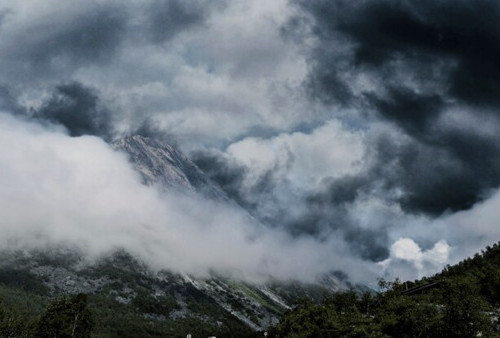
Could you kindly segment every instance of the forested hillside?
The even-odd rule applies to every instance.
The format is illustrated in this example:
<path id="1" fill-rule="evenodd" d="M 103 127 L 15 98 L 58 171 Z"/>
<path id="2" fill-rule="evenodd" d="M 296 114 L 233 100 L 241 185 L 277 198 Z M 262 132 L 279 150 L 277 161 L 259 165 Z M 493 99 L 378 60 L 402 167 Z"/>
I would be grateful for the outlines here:
<path id="1" fill-rule="evenodd" d="M 498 243 L 454 266 L 448 266 L 441 272 L 432 277 L 419 280 L 402 282 L 398 280 L 391 282 L 380 280 L 379 285 L 383 291 L 377 294 L 367 292 L 361 295 L 353 291 L 338 293 L 318 304 L 305 300 L 284 315 L 280 323 L 269 332 L 270 337 L 422 337 L 500 337 L 499 315 L 500 311 L 500 245 Z"/>
<path id="2" fill-rule="evenodd" d="M 496 244 L 454 266 L 447 266 L 442 272 L 430 277 L 414 281 L 379 281 L 381 293 L 352 291 L 340 292 L 326 298 L 320 304 L 306 297 L 291 310 L 285 313 L 278 324 L 268 331 L 268 337 L 460 337 L 500 337 L 499 317 L 500 313 L 500 245 Z M 42 283 L 26 274 L 20 273 L 2 277 L 0 287 L 0 337 L 65 337 L 154 336 L 183 337 L 187 331 L 195 337 L 203 337 L 216 333 L 220 337 L 247 337 L 262 336 L 262 332 L 254 332 L 235 319 L 229 321 L 209 299 L 199 293 L 196 304 L 213 317 L 220 316 L 221 322 L 214 323 L 195 317 L 173 320 L 145 314 L 163 313 L 176 309 L 176 304 L 166 300 L 153 301 L 146 293 L 143 298 L 137 297 L 129 304 L 120 304 L 107 294 L 74 295 L 51 297 Z"/>
<path id="3" fill-rule="evenodd" d="M 39 276 L 31 269 L 21 264 L 18 257 L 14 264 L 9 265 L 5 263 L 12 255 L 1 256 L 0 261 L 5 264 L 0 267 L 0 337 L 186 337 L 187 332 L 196 337 L 204 337 L 212 335 L 227 336 L 234 333 L 239 337 L 245 337 L 254 333 L 250 327 L 223 309 L 214 299 L 187 283 L 182 283 L 176 276 L 166 273 L 161 280 L 147 272 L 142 265 L 124 253 L 116 253 L 113 257 L 83 270 L 72 270 L 72 255 L 41 255 L 27 261 L 43 271 Z M 233 299 L 234 304 L 239 304 L 240 299 Z"/>

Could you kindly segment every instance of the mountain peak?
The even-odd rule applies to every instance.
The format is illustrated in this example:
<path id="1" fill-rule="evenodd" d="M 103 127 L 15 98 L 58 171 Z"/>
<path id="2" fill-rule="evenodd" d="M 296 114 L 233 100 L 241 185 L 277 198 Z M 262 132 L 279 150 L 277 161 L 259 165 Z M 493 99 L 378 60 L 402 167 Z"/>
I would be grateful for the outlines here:
<path id="1" fill-rule="evenodd" d="M 209 198 L 219 200 L 227 200 L 227 197 L 223 191 L 207 177 L 203 171 L 183 153 L 172 145 L 166 144 L 156 139 L 139 135 L 131 135 L 116 140 L 111 143 L 112 148 L 116 150 L 125 152 L 128 156 L 130 161 L 141 175 L 144 184 L 149 185 L 158 185 L 166 190 L 174 190 L 184 192 L 197 192 Z"/>

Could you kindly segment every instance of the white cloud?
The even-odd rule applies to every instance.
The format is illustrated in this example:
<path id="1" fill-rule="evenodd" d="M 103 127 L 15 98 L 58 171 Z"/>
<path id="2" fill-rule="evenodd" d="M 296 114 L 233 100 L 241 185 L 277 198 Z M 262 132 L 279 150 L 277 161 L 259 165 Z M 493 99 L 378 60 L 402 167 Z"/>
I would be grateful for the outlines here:
<path id="1" fill-rule="evenodd" d="M 264 277 L 311 279 L 319 273 L 332 270 L 346 270 L 353 280 L 373 283 L 377 275 L 385 274 L 387 278 L 411 279 L 438 272 L 445 264 L 454 263 L 493 243 L 500 235 L 500 230 L 496 227 L 500 193 L 496 192 L 489 199 L 470 210 L 457 213 L 434 220 L 406 215 L 379 200 L 368 199 L 355 205 L 351 211 L 353 220 L 364 229 L 376 228 L 380 231 L 387 231 L 392 241 L 389 258 L 378 264 L 358 258 L 350 244 L 334 234 L 320 240 L 310 237 L 291 238 L 287 233 L 278 229 L 265 228 L 239 209 L 205 200 L 181 195 L 162 195 L 154 189 L 143 186 L 137 174 L 129 165 L 123 155 L 113 151 L 101 139 L 91 136 L 72 138 L 56 128 L 47 128 L 0 113 L 0 150 L 2 157 L 0 164 L 0 211 L 2 215 L 0 244 L 1 248 L 37 248 L 63 244 L 79 248 L 91 256 L 103 254 L 118 248 L 125 248 L 155 267 L 204 274 L 213 269 L 253 280 Z M 305 138 L 323 134 L 316 131 L 310 134 L 280 136 L 266 145 L 289 146 L 291 150 Z M 424 250 L 418 243 L 434 243 Z M 290 212 L 294 212 L 296 206 L 290 205 Z"/>
<path id="2" fill-rule="evenodd" d="M 367 264 L 358 259 L 344 255 L 347 245 L 335 238 L 320 242 L 312 238 L 292 238 L 284 232 L 264 228 L 240 209 L 200 198 L 172 193 L 161 194 L 155 189 L 142 185 L 137 174 L 127 162 L 125 155 L 113 151 L 100 138 L 89 136 L 72 138 L 55 129 L 47 129 L 33 123 L 21 121 L 5 114 L 0 114 L 0 150 L 2 157 L 0 164 L 0 211 L 2 215 L 0 245 L 1 249 L 29 249 L 63 245 L 81 250 L 91 258 L 123 247 L 155 268 L 163 268 L 203 275 L 212 270 L 251 280 L 267 277 L 284 278 L 314 279 L 316 275 L 329 270 L 360 266 L 359 272 L 353 272 L 354 280 L 363 280 L 374 272 Z"/>
<path id="3" fill-rule="evenodd" d="M 393 258 L 405 260 L 409 261 L 414 262 L 419 265 L 422 259 L 423 254 L 418 244 L 409 238 L 401 238 L 393 243 L 391 247 L 391 255 Z"/>
<path id="4" fill-rule="evenodd" d="M 227 154 L 244 165 L 249 169 L 248 185 L 252 185 L 262 175 L 271 170 L 300 189 L 316 189 L 322 180 L 328 177 L 337 178 L 347 174 L 355 175 L 361 167 L 364 154 L 364 136 L 362 132 L 348 130 L 339 120 L 331 120 L 309 133 L 297 132 L 289 134 L 284 133 L 268 139 L 254 137 L 250 137 L 230 145 L 227 149 Z"/>
<path id="5" fill-rule="evenodd" d="M 291 14 L 287 1 L 231 1 L 224 5 L 207 2 L 205 12 L 198 13 L 205 18 L 198 26 L 187 28 L 165 43 L 158 44 L 144 38 L 148 28 L 147 12 L 149 8 L 144 2 L 107 0 L 68 5 L 65 1 L 51 0 L 49 5 L 45 2 L 34 1 L 30 6 L 20 1 L 8 1 L 3 6 L 10 11 L 1 27 L 3 44 L 0 48 L 0 62 L 3 66 L 3 81 L 19 89 L 24 104 L 36 106 L 51 87 L 62 82 L 77 81 L 98 90 L 108 106 L 112 107 L 121 130 L 129 128 L 148 117 L 154 118 L 158 126 L 177 139 L 185 150 L 204 146 L 226 144 L 251 128 L 263 126 L 280 130 L 287 130 L 302 122 L 317 119 L 300 87 L 307 71 L 305 58 L 295 44 L 282 38 L 280 28 Z M 117 23 L 116 33 L 104 45 L 110 45 L 108 58 L 85 59 L 72 52 L 82 47 L 72 44 L 64 35 L 72 29 L 107 6 L 122 10 L 123 28 Z M 87 55 L 100 55 L 101 51 L 97 50 Z M 56 45 L 63 37 L 65 46 Z M 97 38 L 90 33 L 89 39 Z M 65 49 L 72 51 L 64 55 Z"/>
<path id="6" fill-rule="evenodd" d="M 437 272 L 442 269 L 449 259 L 450 247 L 445 240 L 441 240 L 435 243 L 433 247 L 427 250 L 423 250 L 415 241 L 410 238 L 400 238 L 391 245 L 390 253 L 390 257 L 379 264 L 383 267 L 385 274 L 391 278 L 399 278 L 403 280 L 410 280 L 419 278 Z"/>
<path id="7" fill-rule="evenodd" d="M 203 24 L 186 30 L 163 43 L 154 43 L 146 37 L 148 4 L 137 0 L 106 0 L 72 3 L 63 0 L 29 1 L 6 0 L 0 4 L 0 13 L 7 13 L 0 20 L 2 81 L 28 107 L 38 107 L 55 85 L 76 80 L 97 90 L 105 104 L 113 110 L 119 130 L 126 131 L 149 117 L 187 151 L 213 147 L 224 150 L 225 155 L 249 169 L 244 183 L 249 190 L 269 171 L 277 183 L 266 196 L 255 196 L 255 202 L 264 214 L 282 213 L 293 219 L 305 214 L 307 193 L 320 191 L 325 178 L 353 175 L 367 168 L 374 150 L 369 143 L 385 133 L 400 133 L 384 122 L 365 121 L 366 131 L 354 131 L 331 116 L 353 121 L 364 114 L 354 109 L 333 112 L 321 110 L 307 99 L 302 86 L 308 70 L 307 57 L 294 43 L 283 38 L 280 30 L 291 14 L 287 0 L 230 1 L 207 12 Z M 308 237 L 292 239 L 280 231 L 265 229 L 230 207 L 178 196 L 161 196 L 153 190 L 143 187 L 122 156 L 111 151 L 105 143 L 94 137 L 69 138 L 59 130 L 48 129 L 0 115 L 0 209 L 2 216 L 0 243 L 4 246 L 38 246 L 58 242 L 78 244 L 95 254 L 123 245 L 157 266 L 201 272 L 213 267 L 257 275 L 271 273 L 281 276 L 308 276 L 322 270 L 345 268 L 359 279 L 367 278 L 378 266 L 371 262 L 362 262 L 343 239 L 330 236 L 321 242 Z M 355 202 L 347 207 L 347 214 L 360 229 L 386 234 L 392 251 L 385 270 L 390 277 L 417 276 L 438 271 L 444 264 L 457 262 L 500 239 L 500 229 L 497 225 L 500 192 L 495 192 L 484 202 L 469 210 L 433 219 L 406 214 L 387 200 L 395 200 L 403 193 L 399 187 L 375 187 L 373 191 L 359 193 Z M 116 34 L 117 43 L 104 61 L 96 59 L 82 60 L 68 39 L 63 42 L 69 46 L 45 46 L 71 30 L 75 22 L 84 25 L 87 18 L 108 5 L 124 10 L 125 27 Z M 476 134 L 492 137 L 498 133 L 493 115 L 482 114 L 481 120 L 467 108 L 454 107 L 443 114 L 437 124 L 458 130 L 474 130 Z M 355 93 L 381 90 L 378 77 L 356 72 L 350 75 Z M 255 129 L 278 134 L 271 137 L 248 137 Z M 400 71 L 403 80 L 416 84 L 415 74 Z M 295 131 L 302 123 L 319 126 L 309 132 Z M 67 55 L 57 48 L 71 48 Z M 389 135 L 396 140 L 410 137 Z M 40 64 L 33 62 L 38 54 Z"/>

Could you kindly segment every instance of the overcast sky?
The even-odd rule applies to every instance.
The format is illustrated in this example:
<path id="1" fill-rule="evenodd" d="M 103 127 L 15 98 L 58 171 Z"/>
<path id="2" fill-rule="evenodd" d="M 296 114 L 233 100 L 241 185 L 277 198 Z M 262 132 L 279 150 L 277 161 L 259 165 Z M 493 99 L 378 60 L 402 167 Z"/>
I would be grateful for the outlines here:
<path id="1" fill-rule="evenodd" d="M 247 278 L 259 276 L 310 279 L 323 272 L 342 270 L 354 280 L 373 283 L 377 277 L 412 279 L 433 273 L 500 240 L 500 228 L 496 223 L 500 202 L 500 3 L 495 0 L 346 1 L 266 0 L 243 1 L 119 0 L 70 1 L 58 0 L 0 0 L 0 210 L 3 216 L 0 242 L 5 248 L 42 247 L 69 243 L 95 256 L 123 246 L 157 267 L 202 274 L 214 269 Z M 107 141 L 134 133 L 156 137 L 183 150 L 244 209 L 184 196 L 163 194 L 142 185 L 123 155 L 111 151 Z"/>

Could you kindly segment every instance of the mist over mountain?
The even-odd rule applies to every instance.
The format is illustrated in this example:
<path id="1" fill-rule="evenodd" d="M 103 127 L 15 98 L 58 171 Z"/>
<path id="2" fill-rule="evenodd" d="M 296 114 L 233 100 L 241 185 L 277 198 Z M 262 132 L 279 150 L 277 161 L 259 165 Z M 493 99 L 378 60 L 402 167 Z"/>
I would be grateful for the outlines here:
<path id="1" fill-rule="evenodd" d="M 498 48 L 500 5 L 494 1 L 367 1 L 356 3 L 345 1 L 195 1 L 159 0 L 146 3 L 134 1 L 65 2 L 61 0 L 34 2 L 6 0 L 0 4 L 0 198 L 2 249 L 26 250 L 66 246 L 80 250 L 90 260 L 122 248 L 156 268 L 207 276 L 212 271 L 250 281 L 270 279 L 311 281 L 330 271 L 343 271 L 352 282 L 372 282 L 378 277 L 417 278 L 440 270 L 445 264 L 457 262 L 500 238 L 496 220 L 499 200 L 500 173 Z"/>
<path id="2" fill-rule="evenodd" d="M 110 144 L 90 144 L 95 150 L 104 145 L 108 154 L 125 158 L 134 170 L 134 179 L 145 189 L 155 193 L 152 200 L 141 205 L 142 212 L 150 213 L 156 198 L 167 218 L 173 211 L 177 218 L 188 212 L 195 224 L 186 224 L 180 217 L 177 221 L 182 230 L 169 233 L 168 222 L 154 215 L 154 222 L 163 226 L 154 229 L 146 223 L 144 228 L 127 229 L 126 224 L 114 224 L 115 230 L 103 223 L 106 229 L 99 234 L 111 246 L 104 248 L 89 237 L 97 233 L 94 228 L 84 235 L 85 230 L 73 228 L 76 224 L 99 226 L 99 222 L 113 222 L 126 220 L 106 216 L 106 212 L 113 212 L 112 200 L 105 200 L 104 210 L 95 215 L 96 224 L 91 223 L 89 209 L 83 204 L 76 206 L 74 196 L 65 196 L 67 203 L 58 210 L 54 217 L 65 217 L 67 211 L 80 220 L 67 218 L 64 230 L 74 233 L 56 239 L 52 234 L 56 228 L 47 231 L 22 222 L 22 218 L 17 218 L 18 222 L 32 231 L 37 230 L 36 236 L 16 235 L 13 228 L 5 227 L 11 234 L 0 252 L 0 333 L 22 330 L 38 330 L 29 322 L 19 323 L 5 320 L 6 313 L 11 315 L 11 307 L 24 308 L 17 297 L 37 298 L 42 303 L 61 294 L 90 297 L 92 309 L 100 314 L 95 319 L 99 333 L 107 335 L 130 336 L 147 333 L 154 336 L 178 335 L 184 332 L 194 332 L 185 322 L 195 323 L 195 332 L 203 331 L 234 335 L 248 335 L 277 323 L 281 314 L 292 307 L 297 299 L 305 297 L 318 301 L 333 292 L 354 288 L 365 290 L 366 286 L 351 283 L 346 275 L 337 271 L 307 269 L 307 273 L 290 271 L 286 274 L 265 271 L 266 267 L 262 261 L 252 269 L 248 268 L 237 273 L 245 258 L 237 258 L 233 267 L 226 266 L 229 257 L 221 256 L 207 265 L 216 248 L 200 251 L 198 260 L 193 255 L 199 248 L 189 246 L 189 241 L 183 241 L 185 251 L 176 253 L 181 260 L 186 253 L 192 254 L 189 265 L 202 258 L 205 262 L 191 270 L 185 262 L 179 264 L 169 261 L 180 248 L 170 245 L 162 253 L 157 245 L 165 245 L 168 235 L 180 236 L 194 230 L 201 236 L 206 232 L 227 240 L 223 231 L 214 227 L 221 219 L 208 220 L 209 214 L 200 208 L 210 202 L 213 209 L 229 218 L 230 212 L 241 217 L 234 226 L 247 224 L 253 232 L 253 238 L 232 248 L 225 244 L 223 255 L 250 253 L 252 242 L 275 240 L 269 233 L 256 232 L 259 225 L 246 211 L 230 200 L 200 169 L 175 147 L 147 137 L 135 135 L 115 140 Z M 78 174 L 73 178 L 81 184 L 93 183 L 97 194 L 87 197 L 96 198 L 106 178 L 94 174 L 86 178 Z M 133 202 L 141 201 L 144 197 L 130 195 L 132 191 L 120 190 L 121 198 Z M 134 219 L 138 211 L 131 203 L 126 210 L 116 211 Z M 24 310 L 24 316 L 32 316 L 32 322 L 40 315 L 37 309 Z M 266 260 L 273 253 L 264 248 L 258 252 Z M 87 172 L 93 163 L 79 163 L 79 169 Z M 118 168 L 107 168 L 115 176 L 120 174 Z M 3 308 L 5 297 L 12 305 L 7 309 Z M 40 201 L 33 203 L 28 202 L 29 207 L 40 207 Z M 181 209 L 192 206 L 196 211 Z M 103 189 L 109 192 L 112 183 Z M 194 225 L 198 229 L 184 229 Z M 233 233 L 229 240 L 237 240 Z M 110 158 L 103 164 L 111 164 Z M 50 188 L 58 188 L 51 182 Z M 230 229 L 240 232 L 245 229 Z M 27 243 L 29 239 L 39 241 Z M 46 142 L 43 147 L 52 146 Z M 146 330 L 143 325 L 152 327 Z"/>

